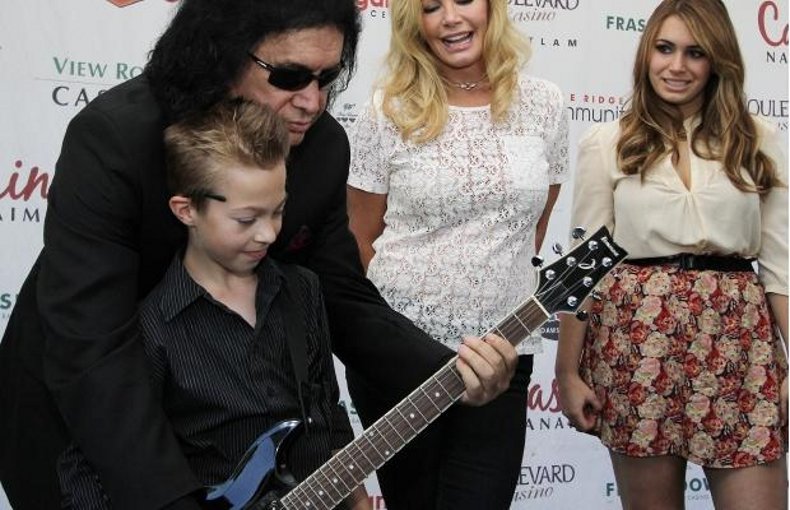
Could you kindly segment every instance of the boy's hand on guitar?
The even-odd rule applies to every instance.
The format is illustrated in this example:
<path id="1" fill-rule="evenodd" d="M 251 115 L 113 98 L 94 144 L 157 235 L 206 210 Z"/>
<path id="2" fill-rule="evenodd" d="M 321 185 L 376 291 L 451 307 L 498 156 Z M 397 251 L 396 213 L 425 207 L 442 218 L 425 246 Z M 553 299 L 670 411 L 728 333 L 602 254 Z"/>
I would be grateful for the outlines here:
<path id="1" fill-rule="evenodd" d="M 563 414 L 568 420 L 572 427 L 582 432 L 589 431 L 595 427 L 599 419 L 602 406 L 598 398 L 591 388 L 584 382 L 578 374 L 567 374 L 557 377 L 559 393 L 559 401 Z"/>
<path id="2" fill-rule="evenodd" d="M 465 337 L 459 349 L 456 367 L 462 378 L 465 385 L 465 391 L 460 401 L 471 406 L 481 406 L 488 403 L 508 389 L 517 365 L 517 354 L 514 347 L 506 340 L 494 334 L 487 334 L 483 338 L 473 337 Z"/>

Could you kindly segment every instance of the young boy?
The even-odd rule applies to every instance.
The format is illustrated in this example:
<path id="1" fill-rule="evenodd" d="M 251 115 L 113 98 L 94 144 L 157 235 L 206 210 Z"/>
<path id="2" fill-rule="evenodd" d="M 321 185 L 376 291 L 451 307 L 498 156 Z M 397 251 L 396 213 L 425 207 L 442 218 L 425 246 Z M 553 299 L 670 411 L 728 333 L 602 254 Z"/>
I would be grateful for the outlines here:
<path id="1" fill-rule="evenodd" d="M 184 494 L 227 480 L 253 440 L 280 421 L 306 418 L 309 427 L 289 446 L 288 468 L 297 480 L 302 480 L 354 437 L 347 416 L 338 403 L 338 393 L 325 314 L 317 277 L 311 271 L 295 266 L 283 266 L 266 257 L 268 249 L 279 233 L 286 196 L 285 160 L 289 147 L 288 130 L 273 111 L 244 100 L 224 101 L 205 114 L 171 126 L 165 132 L 170 210 L 189 229 L 186 249 L 175 257 L 161 282 L 144 300 L 139 310 L 143 344 L 151 366 L 151 384 L 172 424 L 172 430 L 146 432 L 154 434 L 175 434 L 196 480 L 193 486 L 183 488 Z M 80 450 L 74 445 L 60 458 L 59 475 L 67 508 L 112 508 Z M 307 382 L 299 392 L 289 342 L 294 334 L 305 336 Z M 346 499 L 345 506 L 360 509 L 370 508 L 363 486 Z"/>

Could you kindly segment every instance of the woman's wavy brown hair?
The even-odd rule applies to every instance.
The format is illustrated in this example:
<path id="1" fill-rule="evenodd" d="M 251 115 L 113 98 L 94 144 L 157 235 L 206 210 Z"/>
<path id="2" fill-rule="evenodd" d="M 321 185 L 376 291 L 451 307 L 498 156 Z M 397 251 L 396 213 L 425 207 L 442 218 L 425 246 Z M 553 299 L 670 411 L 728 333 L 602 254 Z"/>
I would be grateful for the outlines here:
<path id="1" fill-rule="evenodd" d="M 436 138 L 444 128 L 448 114 L 448 100 L 444 81 L 438 71 L 437 60 L 427 45 L 421 31 L 422 0 L 391 0 L 390 7 L 392 22 L 392 31 L 389 51 L 387 55 L 387 75 L 383 82 L 383 98 L 382 111 L 397 127 L 405 140 L 423 143 Z M 504 117 L 518 89 L 518 75 L 520 67 L 527 61 L 530 55 L 529 44 L 512 24 L 507 14 L 507 2 L 503 0 L 475 0 L 488 2 L 488 23 L 483 45 L 483 56 L 487 76 L 492 89 L 491 112 L 495 123 Z"/>
<path id="2" fill-rule="evenodd" d="M 664 0 L 655 10 L 648 21 L 638 47 L 633 72 L 634 87 L 628 110 L 620 119 L 621 135 L 617 145 L 617 156 L 619 168 L 628 175 L 646 172 L 658 161 L 669 153 L 677 153 L 679 143 L 689 137 L 689 145 L 694 154 L 703 159 L 721 161 L 728 177 L 739 190 L 764 194 L 773 186 L 780 185 L 774 162 L 759 149 L 757 128 L 746 106 L 744 88 L 744 65 L 734 28 L 722 0 Z M 700 112 L 701 123 L 691 134 L 684 133 L 683 116 L 679 108 L 662 100 L 651 86 L 648 74 L 650 61 L 658 34 L 663 23 L 671 15 L 681 19 L 710 61 L 711 74 L 704 90 L 704 101 Z M 742 177 L 741 168 L 745 168 L 754 184 Z"/>

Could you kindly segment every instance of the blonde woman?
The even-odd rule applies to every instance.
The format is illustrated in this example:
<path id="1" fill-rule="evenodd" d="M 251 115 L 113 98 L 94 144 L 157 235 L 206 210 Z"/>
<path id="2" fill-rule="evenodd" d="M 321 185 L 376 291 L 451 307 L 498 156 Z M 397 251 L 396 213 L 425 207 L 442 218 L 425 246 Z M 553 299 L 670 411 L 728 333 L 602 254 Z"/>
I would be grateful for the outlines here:
<path id="1" fill-rule="evenodd" d="M 456 350 L 462 335 L 484 333 L 533 292 L 534 284 L 530 260 L 540 248 L 554 203 L 567 173 L 567 122 L 561 92 L 554 84 L 529 76 L 522 70 L 530 50 L 508 19 L 505 0 L 396 0 L 391 2 L 392 36 L 386 76 L 354 127 L 348 196 L 350 220 L 368 276 L 388 302 L 436 340 Z M 525 437 L 527 390 L 532 368 L 532 355 L 540 350 L 540 340 L 534 337 L 519 345 L 519 365 L 509 391 L 484 408 L 454 409 L 452 427 L 440 420 L 377 474 L 389 509 L 451 508 L 456 509 L 509 508 L 521 464 Z M 379 406 L 381 390 L 349 372 L 349 388 L 363 422 L 368 424 L 385 411 Z"/>
<path id="2" fill-rule="evenodd" d="M 748 114 L 744 100 L 744 67 L 733 26 L 723 3 L 718 0 L 664 0 L 653 12 L 642 35 L 634 67 L 634 90 L 628 111 L 618 122 L 595 126 L 581 139 L 571 223 L 590 226 L 606 224 L 630 258 L 598 286 L 602 299 L 592 305 L 589 324 L 563 317 L 556 368 L 563 411 L 575 428 L 596 432 L 609 451 L 624 509 L 683 509 L 686 465 L 689 461 L 703 466 L 716 509 L 787 509 L 786 431 L 787 369 L 782 343 L 774 328 L 786 339 L 788 311 L 787 288 L 787 168 L 775 127 Z M 756 258 L 759 274 L 751 267 Z"/>

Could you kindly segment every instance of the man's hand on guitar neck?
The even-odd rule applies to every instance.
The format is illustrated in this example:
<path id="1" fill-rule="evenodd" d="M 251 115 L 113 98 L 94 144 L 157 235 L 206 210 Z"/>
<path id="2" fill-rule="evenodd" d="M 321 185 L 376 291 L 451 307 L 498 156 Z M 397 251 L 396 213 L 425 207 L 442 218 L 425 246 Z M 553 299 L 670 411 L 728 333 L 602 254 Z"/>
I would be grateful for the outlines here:
<path id="1" fill-rule="evenodd" d="M 475 337 L 465 337 L 462 344 L 459 348 L 456 367 L 464 382 L 466 389 L 461 399 L 463 403 L 472 406 L 481 406 L 489 402 L 507 390 L 516 368 L 517 362 L 517 354 L 514 347 L 506 340 L 494 334 L 488 334 L 481 338 Z"/>

